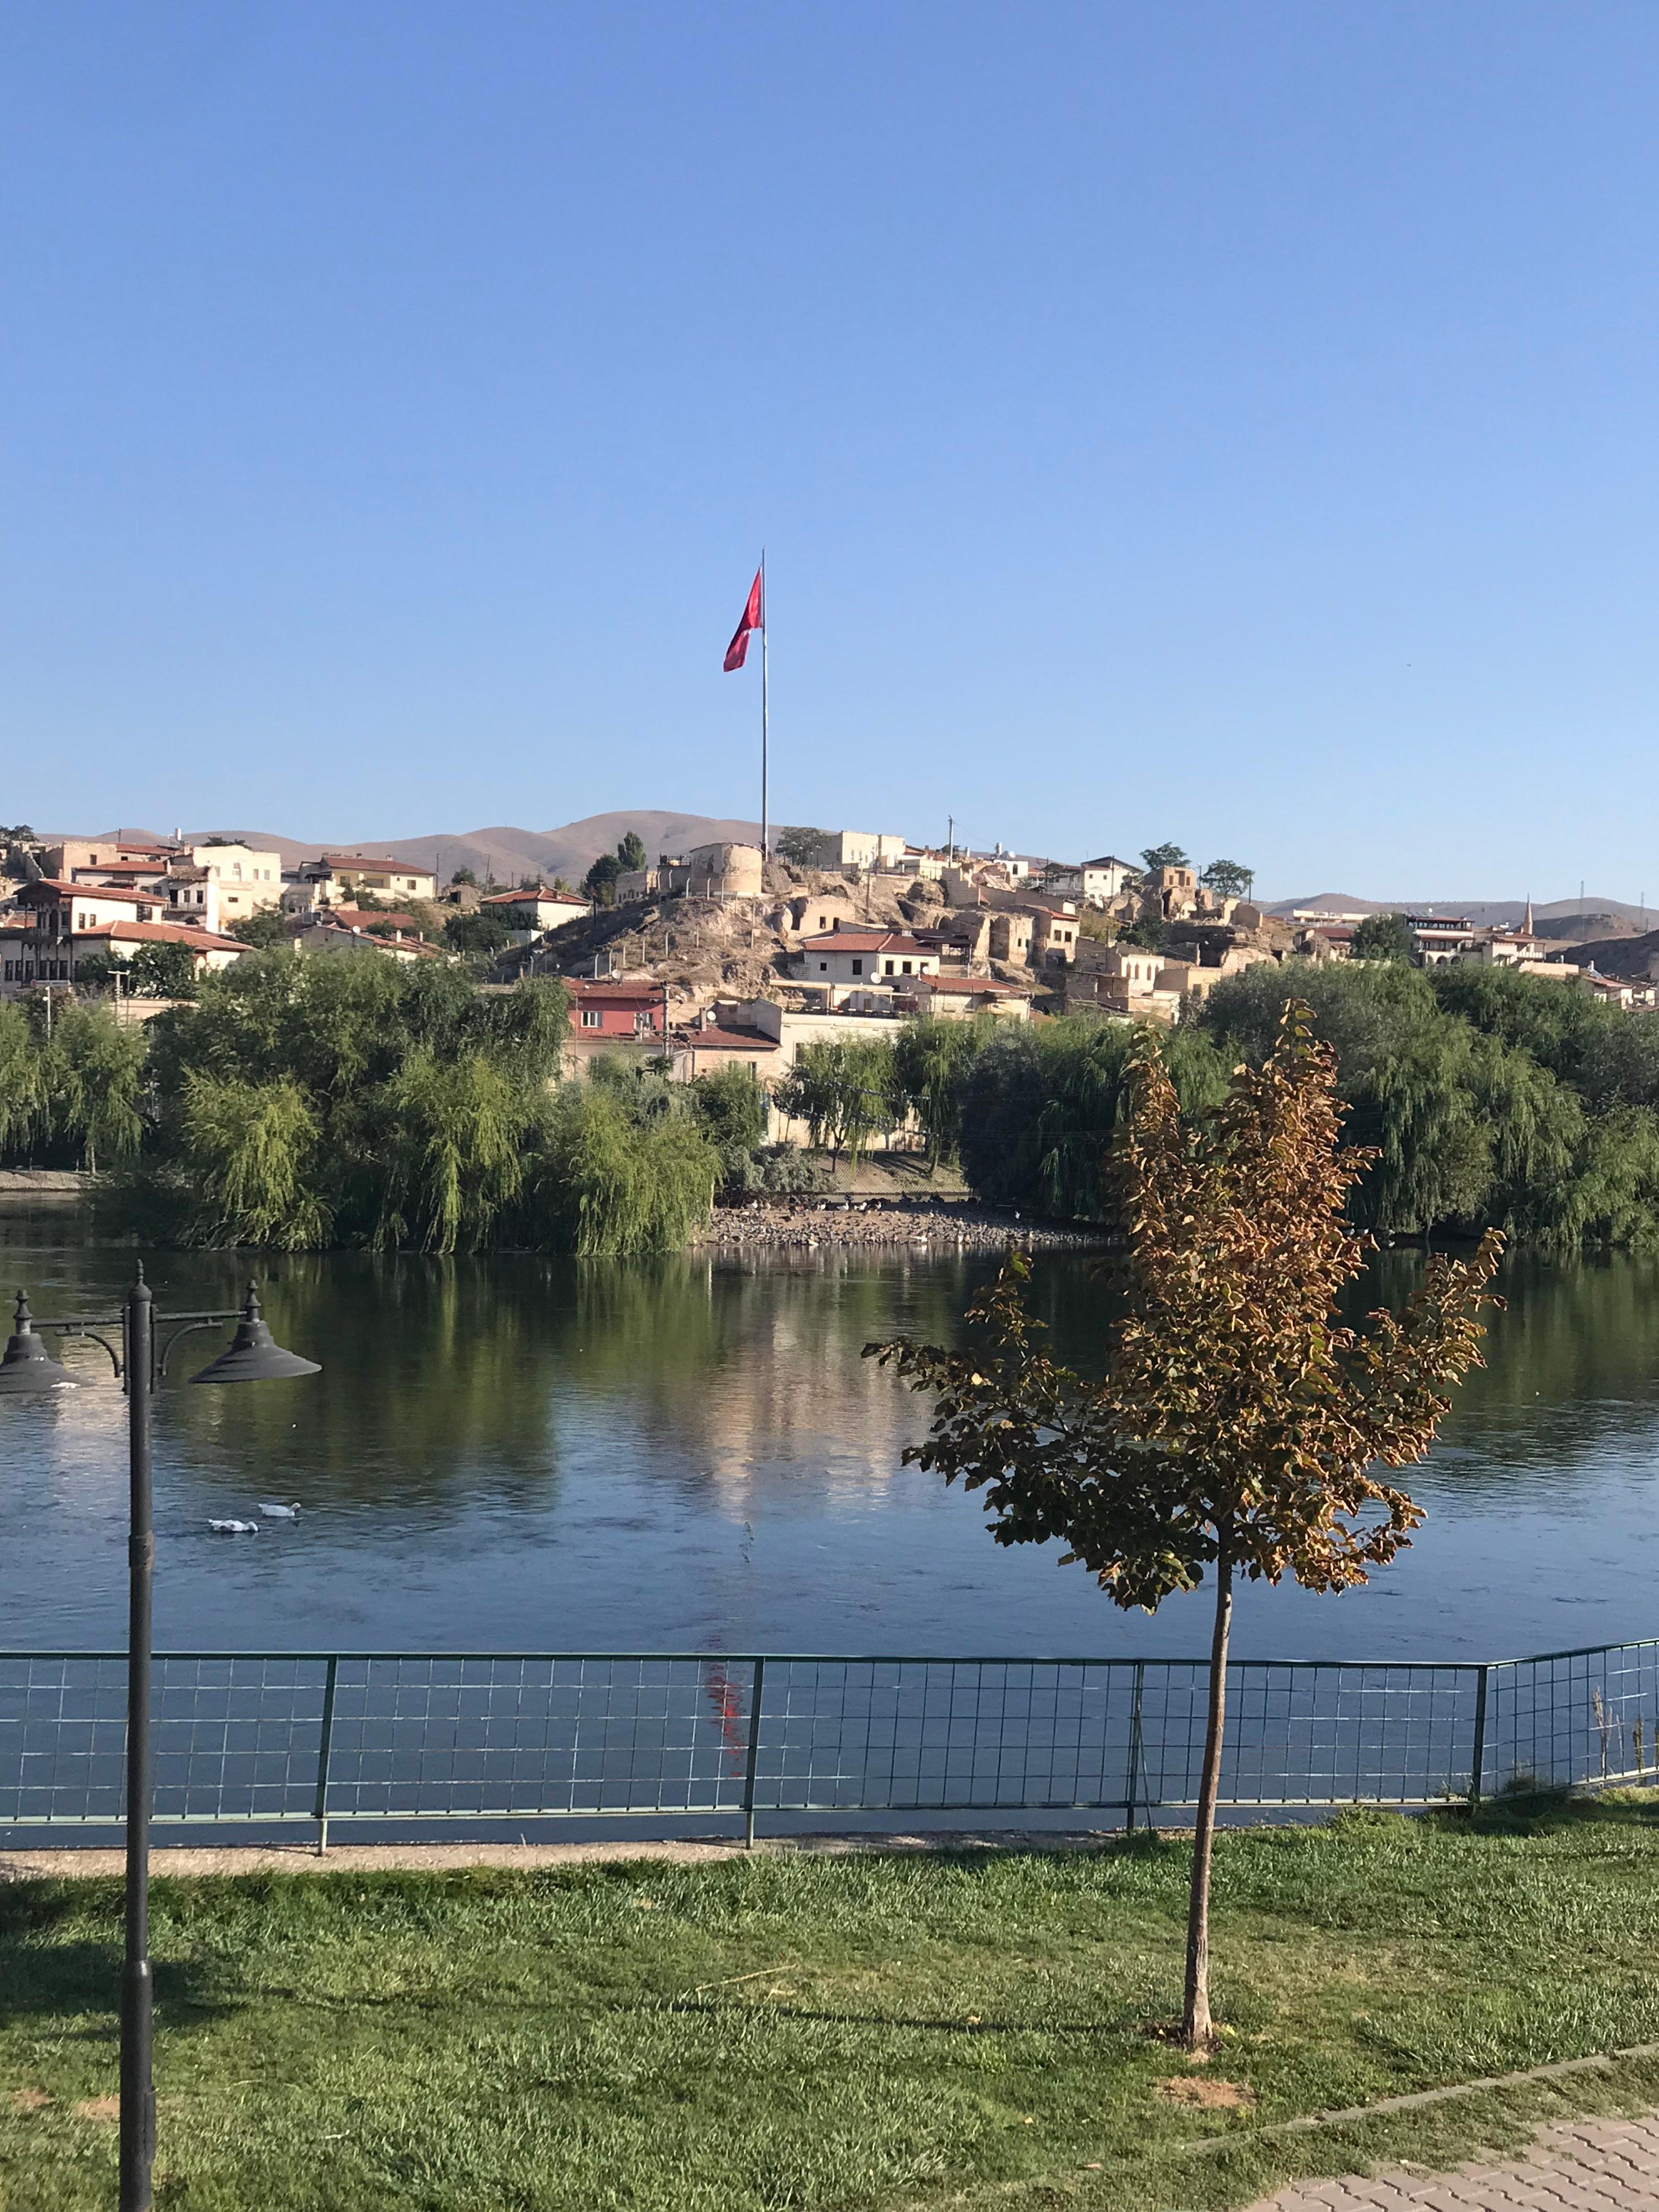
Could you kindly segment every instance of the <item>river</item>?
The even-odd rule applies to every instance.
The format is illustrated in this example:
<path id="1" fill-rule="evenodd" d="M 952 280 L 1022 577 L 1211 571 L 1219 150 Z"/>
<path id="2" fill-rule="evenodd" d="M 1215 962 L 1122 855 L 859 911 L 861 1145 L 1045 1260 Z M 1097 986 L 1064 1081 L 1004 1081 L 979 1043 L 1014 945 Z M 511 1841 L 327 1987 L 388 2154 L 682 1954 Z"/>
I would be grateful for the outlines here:
<path id="1" fill-rule="evenodd" d="M 1055 1551 L 994 1546 L 975 1500 L 899 1461 L 925 1429 L 926 1407 L 860 1351 L 888 1333 L 950 1337 L 988 1261 L 823 1251 L 727 1261 L 700 1255 L 645 1264 L 508 1257 L 436 1262 L 349 1255 L 262 1261 L 269 1315 L 279 1340 L 324 1363 L 313 1380 L 216 1390 L 183 1387 L 222 1340 L 186 1337 L 156 1405 L 157 1642 L 161 1648 L 801 1651 L 1194 1655 L 1207 1646 L 1206 1598 L 1173 1600 L 1154 1618 L 1121 1613 Z M 1240 1656 L 1492 1657 L 1653 1633 L 1659 1431 L 1659 1264 L 1620 1259 L 1567 1267 L 1509 1263 L 1484 1370 L 1466 1384 L 1431 1461 L 1406 1479 L 1429 1516 L 1413 1546 L 1367 1588 L 1337 1597 L 1249 1586 L 1239 1602 Z M 65 1354 L 86 1388 L 0 1406 L 0 1642 L 14 1649 L 115 1646 L 125 1635 L 125 1406 L 94 1346 Z M 79 1208 L 44 1203 L 0 1212 L 0 1283 L 26 1286 L 37 1315 L 113 1308 L 131 1273 L 133 1249 L 90 1242 Z M 1060 1356 L 1090 1364 L 1109 1293 L 1089 1261 L 1061 1255 L 1038 1261 L 1037 1296 Z M 247 1263 L 232 1255 L 143 1254 L 162 1310 L 235 1304 Z M 206 1522 L 296 1498 L 304 1514 L 248 1538 L 215 1537 Z M 1421 1261 L 1395 1254 L 1379 1263 L 1377 1294 L 1403 1297 Z"/>

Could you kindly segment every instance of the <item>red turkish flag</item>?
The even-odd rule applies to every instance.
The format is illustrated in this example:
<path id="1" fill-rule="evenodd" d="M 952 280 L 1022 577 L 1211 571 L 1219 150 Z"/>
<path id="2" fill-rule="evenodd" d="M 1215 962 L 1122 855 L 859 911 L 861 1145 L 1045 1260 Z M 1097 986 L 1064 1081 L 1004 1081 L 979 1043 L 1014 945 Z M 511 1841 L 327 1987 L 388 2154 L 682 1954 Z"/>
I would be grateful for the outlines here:
<path id="1" fill-rule="evenodd" d="M 723 664 L 723 671 L 729 672 L 741 668 L 744 663 L 750 634 L 765 628 L 763 594 L 763 570 L 757 570 L 748 599 L 744 614 L 727 648 Z"/>

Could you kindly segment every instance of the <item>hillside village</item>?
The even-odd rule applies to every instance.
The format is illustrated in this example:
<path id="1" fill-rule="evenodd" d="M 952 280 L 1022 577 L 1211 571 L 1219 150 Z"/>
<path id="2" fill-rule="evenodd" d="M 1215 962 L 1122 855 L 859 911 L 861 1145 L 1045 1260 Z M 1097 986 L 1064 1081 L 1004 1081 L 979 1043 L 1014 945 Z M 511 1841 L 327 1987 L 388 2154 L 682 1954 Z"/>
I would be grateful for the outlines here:
<path id="1" fill-rule="evenodd" d="M 1364 957 L 1376 915 L 1315 906 L 1276 914 L 1252 900 L 1249 871 L 1224 860 L 1200 871 L 1172 844 L 1073 862 L 1006 851 L 917 845 L 894 833 L 785 830 L 770 855 L 751 842 L 721 841 L 651 858 L 631 831 L 575 885 L 531 878 L 501 889 L 458 869 L 448 880 L 394 854 L 325 850 L 285 866 L 279 852 L 222 836 L 194 842 L 120 836 L 45 842 L 10 831 L 0 886 L 0 998 L 68 991 L 112 999 L 126 1019 L 143 1019 L 254 950 L 284 950 L 297 957 L 468 963 L 487 992 L 537 975 L 562 980 L 571 997 L 567 1071 L 579 1075 L 599 1053 L 656 1059 L 682 1081 L 738 1064 L 771 1091 L 808 1044 L 881 1034 L 873 1025 L 921 1016 L 1026 1023 L 1066 1014 L 1172 1024 L 1227 977 L 1264 961 L 1285 964 Z M 1530 907 L 1517 927 L 1431 914 L 1395 917 L 1418 964 L 1474 960 L 1546 975 L 1625 1006 L 1652 1004 L 1655 987 L 1640 974 L 1607 976 L 1534 928 Z"/>

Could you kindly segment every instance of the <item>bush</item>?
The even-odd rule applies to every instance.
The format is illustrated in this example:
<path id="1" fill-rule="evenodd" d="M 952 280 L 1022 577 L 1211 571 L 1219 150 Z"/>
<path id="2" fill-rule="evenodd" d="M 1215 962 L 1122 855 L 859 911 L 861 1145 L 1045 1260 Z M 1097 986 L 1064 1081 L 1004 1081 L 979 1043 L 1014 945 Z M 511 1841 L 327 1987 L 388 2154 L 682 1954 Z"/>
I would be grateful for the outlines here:
<path id="1" fill-rule="evenodd" d="M 835 1177 L 827 1165 L 799 1150 L 792 1141 L 759 1148 L 748 1155 L 726 1187 L 732 1194 L 749 1197 L 821 1195 L 835 1190 Z"/>

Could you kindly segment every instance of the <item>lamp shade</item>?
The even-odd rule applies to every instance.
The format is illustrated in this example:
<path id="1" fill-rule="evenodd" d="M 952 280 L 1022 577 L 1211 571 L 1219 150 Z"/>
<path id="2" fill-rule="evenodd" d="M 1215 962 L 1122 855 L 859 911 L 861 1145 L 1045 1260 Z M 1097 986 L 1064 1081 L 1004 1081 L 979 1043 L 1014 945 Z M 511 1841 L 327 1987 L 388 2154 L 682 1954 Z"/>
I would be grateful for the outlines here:
<path id="1" fill-rule="evenodd" d="M 0 1363 L 0 1395 L 37 1394 L 60 1389 L 78 1387 L 75 1376 L 49 1357 L 44 1341 L 33 1328 L 26 1297 L 19 1292 L 13 1332 Z"/>
<path id="2" fill-rule="evenodd" d="M 254 1284 L 250 1283 L 241 1318 L 230 1348 L 191 1380 L 196 1384 L 213 1384 L 299 1377 L 320 1372 L 320 1364 L 303 1358 L 276 1345 L 264 1319 Z"/>

